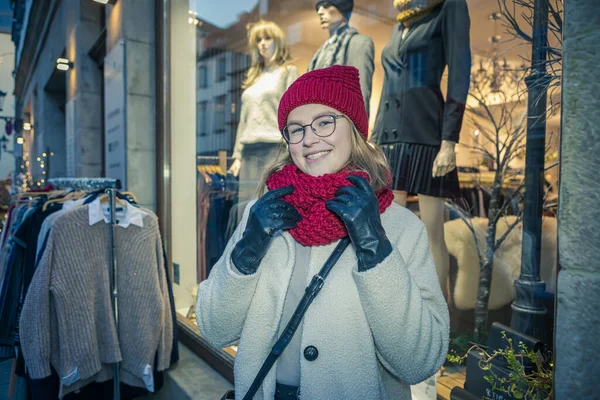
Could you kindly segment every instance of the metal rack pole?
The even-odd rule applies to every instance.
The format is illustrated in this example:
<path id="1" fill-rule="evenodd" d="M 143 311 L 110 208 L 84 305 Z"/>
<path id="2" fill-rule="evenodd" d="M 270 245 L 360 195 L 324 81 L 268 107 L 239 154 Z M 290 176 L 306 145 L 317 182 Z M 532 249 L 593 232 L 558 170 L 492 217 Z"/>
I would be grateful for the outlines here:
<path id="1" fill-rule="evenodd" d="M 117 336 L 119 338 L 119 330 L 118 301 L 117 262 L 116 257 L 115 240 L 116 218 L 116 209 L 115 205 L 116 194 L 114 188 L 110 188 L 105 190 L 109 197 L 110 217 L 110 242 L 111 268 L 113 304 L 113 311 Z M 120 373 L 119 362 L 116 362 L 113 367 L 113 378 L 114 400 L 120 400 Z"/>
<path id="2" fill-rule="evenodd" d="M 68 189 L 66 188 L 77 190 L 97 190 L 109 188 L 121 189 L 121 184 L 118 179 L 106 178 L 52 178 L 46 182 L 55 189 Z"/>

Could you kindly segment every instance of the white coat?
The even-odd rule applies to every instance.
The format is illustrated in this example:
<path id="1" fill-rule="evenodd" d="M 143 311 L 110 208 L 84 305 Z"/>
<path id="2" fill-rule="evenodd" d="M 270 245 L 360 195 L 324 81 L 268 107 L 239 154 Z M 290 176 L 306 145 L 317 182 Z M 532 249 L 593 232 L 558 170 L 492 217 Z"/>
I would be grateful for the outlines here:
<path id="1" fill-rule="evenodd" d="M 449 317 L 448 308 L 440 289 L 435 267 L 430 253 L 426 229 L 418 217 L 394 202 L 381 216 L 383 227 L 395 249 L 384 261 L 366 272 L 358 272 L 357 259 L 352 245 L 346 249 L 328 276 L 322 289 L 306 313 L 302 326 L 301 351 L 311 345 L 318 349 L 318 359 L 308 362 L 301 353 L 301 398 L 313 400 L 410 400 L 410 384 L 418 383 L 435 374 L 444 362 L 449 340 Z M 294 265 L 295 241 L 287 231 L 276 235 L 257 272 L 247 276 L 240 274 L 231 261 L 231 252 L 243 233 L 252 203 L 247 206 L 241 222 L 209 276 L 199 287 L 196 309 L 196 317 L 200 331 L 211 344 L 220 348 L 239 342 L 234 368 L 236 400 L 244 396 L 276 340 L 280 324 L 287 324 L 281 318 L 285 298 Z M 337 244 L 337 240 L 329 245 L 312 247 L 306 284 L 321 268 Z M 272 400 L 274 396 L 277 364 L 274 365 L 254 399 Z"/>

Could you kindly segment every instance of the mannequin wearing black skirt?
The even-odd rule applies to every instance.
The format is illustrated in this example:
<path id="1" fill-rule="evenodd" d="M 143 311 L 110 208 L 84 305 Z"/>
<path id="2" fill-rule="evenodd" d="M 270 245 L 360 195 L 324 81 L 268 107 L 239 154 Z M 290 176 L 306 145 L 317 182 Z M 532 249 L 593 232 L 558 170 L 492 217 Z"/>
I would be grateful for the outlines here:
<path id="1" fill-rule="evenodd" d="M 382 62 L 385 73 L 384 85 L 371 140 L 381 146 L 389 161 L 394 176 L 392 187 L 400 204 L 405 205 L 408 193 L 418 195 L 421 218 L 427 227 L 431 246 L 442 289 L 445 294 L 449 267 L 449 256 L 444 240 L 444 198 L 452 198 L 460 196 L 454 148 L 458 141 L 469 87 L 471 62 L 469 31 L 470 23 L 466 0 L 396 0 L 395 4 L 399 11 L 399 23 L 394 26 L 392 35 L 382 54 Z M 442 74 L 448 66 L 448 89 L 445 100 L 440 89 Z"/>

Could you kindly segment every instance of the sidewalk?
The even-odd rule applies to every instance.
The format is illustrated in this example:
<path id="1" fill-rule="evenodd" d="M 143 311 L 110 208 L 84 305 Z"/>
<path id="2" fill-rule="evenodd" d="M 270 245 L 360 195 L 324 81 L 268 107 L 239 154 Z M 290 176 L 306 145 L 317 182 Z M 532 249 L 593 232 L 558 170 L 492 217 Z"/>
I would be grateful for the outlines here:
<path id="1" fill-rule="evenodd" d="M 177 365 L 166 373 L 165 378 L 165 383 L 161 391 L 156 394 L 143 397 L 138 399 L 167 400 L 211 400 L 220 399 L 225 392 L 233 387 L 230 383 L 201 359 L 180 343 L 179 348 L 180 360 Z M 12 360 L 8 360 L 0 363 L 0 400 L 9 400 L 7 394 L 11 370 Z"/>
<path id="2" fill-rule="evenodd" d="M 179 350 L 180 359 L 176 367 L 169 371 L 166 376 L 164 387 L 157 394 L 144 397 L 144 399 L 163 400 L 219 400 L 227 390 L 232 389 L 232 385 L 216 371 L 185 346 L 180 343 Z"/>

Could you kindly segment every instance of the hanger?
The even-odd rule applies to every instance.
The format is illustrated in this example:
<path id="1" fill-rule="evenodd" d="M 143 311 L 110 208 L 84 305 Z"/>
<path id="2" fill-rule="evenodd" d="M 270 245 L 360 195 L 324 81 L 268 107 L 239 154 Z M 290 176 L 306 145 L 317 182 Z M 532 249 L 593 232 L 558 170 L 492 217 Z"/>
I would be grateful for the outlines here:
<path id="1" fill-rule="evenodd" d="M 98 196 L 99 201 L 102 202 L 106 200 L 107 202 L 109 199 L 109 195 L 105 193 Z M 119 197 L 117 196 L 115 196 L 115 204 L 119 204 L 125 207 L 126 207 L 126 205 L 124 201 Z"/>
<path id="2" fill-rule="evenodd" d="M 53 203 L 61 203 L 65 201 L 72 200 L 76 200 L 82 197 L 82 193 L 80 192 L 71 192 L 69 193 L 68 193 L 62 197 L 51 198 L 45 202 L 42 208 L 42 211 L 46 211 L 49 205 Z"/>
<path id="3" fill-rule="evenodd" d="M 48 194 L 48 192 L 23 192 L 25 193 L 20 193 L 16 195 L 17 197 L 16 196 L 17 201 L 20 201 L 27 198 L 41 196 L 47 196 Z"/>
<path id="4" fill-rule="evenodd" d="M 201 173 L 212 174 L 216 174 L 225 175 L 223 172 L 222 168 L 218 165 L 199 165 L 197 170 Z"/>
<path id="5" fill-rule="evenodd" d="M 135 203 L 137 203 L 137 199 L 135 195 L 131 192 L 119 192 L 124 196 L 128 196 L 132 198 Z"/>

